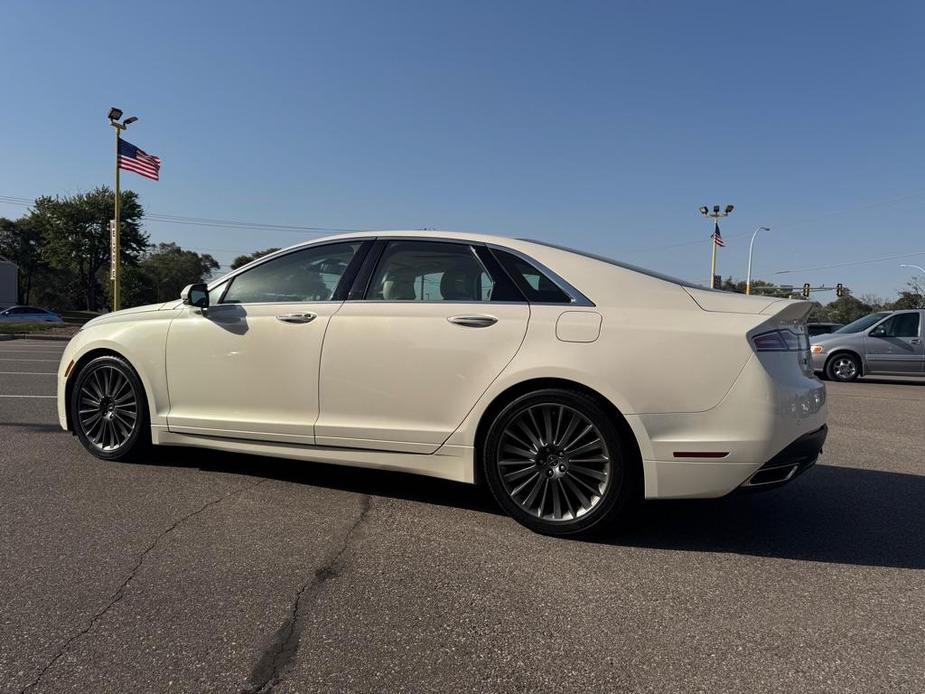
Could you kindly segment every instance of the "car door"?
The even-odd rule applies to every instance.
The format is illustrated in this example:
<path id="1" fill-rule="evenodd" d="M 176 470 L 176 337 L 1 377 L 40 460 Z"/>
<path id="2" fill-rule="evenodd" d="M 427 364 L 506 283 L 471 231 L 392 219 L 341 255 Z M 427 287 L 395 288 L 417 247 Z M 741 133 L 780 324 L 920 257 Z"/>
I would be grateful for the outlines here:
<path id="1" fill-rule="evenodd" d="M 318 371 L 322 342 L 331 316 L 340 308 L 350 281 L 371 241 L 347 241 L 300 248 L 271 258 L 248 269 L 210 291 L 210 306 L 204 310 L 186 306 L 170 326 L 167 339 L 166 366 L 170 407 L 168 417 L 168 430 L 183 433 L 304 444 L 314 444 L 313 426 L 318 412 Z"/>
<path id="2" fill-rule="evenodd" d="M 865 340 L 865 348 L 867 355 L 868 373 L 922 373 L 925 354 L 922 338 L 922 323 L 920 311 L 906 311 L 895 313 L 869 331 Z"/>
<path id="3" fill-rule="evenodd" d="M 499 267 L 490 272 L 472 244 L 442 240 L 395 239 L 381 242 L 371 256 L 362 288 L 331 319 L 323 348 L 320 381 L 320 414 L 315 429 L 317 444 L 383 450 L 430 453 L 442 445 L 521 347 L 529 319 L 529 306 Z"/>

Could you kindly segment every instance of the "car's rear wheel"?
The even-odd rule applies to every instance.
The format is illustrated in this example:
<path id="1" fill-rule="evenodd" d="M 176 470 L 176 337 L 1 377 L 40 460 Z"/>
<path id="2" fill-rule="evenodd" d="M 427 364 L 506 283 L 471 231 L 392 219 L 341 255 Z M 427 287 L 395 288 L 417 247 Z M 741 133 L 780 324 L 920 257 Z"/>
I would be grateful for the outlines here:
<path id="1" fill-rule="evenodd" d="M 84 365 L 76 376 L 70 399 L 71 422 L 75 432 L 85 448 L 98 458 L 109 460 L 122 460 L 141 452 L 150 442 L 150 430 L 146 403 L 143 387 L 136 373 L 124 359 L 113 355 L 105 355 L 96 358 Z"/>
<path id="2" fill-rule="evenodd" d="M 856 380 L 860 374 L 860 364 L 857 358 L 850 354 L 846 353 L 837 354 L 830 358 L 826 365 L 825 373 L 828 378 L 832 380 L 846 382 Z"/>
<path id="3" fill-rule="evenodd" d="M 611 526 L 630 506 L 637 489 L 636 480 L 636 463 L 633 452 L 609 414 L 592 398 L 580 392 L 556 389 L 545 389 L 520 396 L 501 410 L 492 423 L 485 441 L 482 457 L 485 478 L 496 500 L 513 518 L 533 530 L 552 535 L 571 535 L 595 532 Z"/>

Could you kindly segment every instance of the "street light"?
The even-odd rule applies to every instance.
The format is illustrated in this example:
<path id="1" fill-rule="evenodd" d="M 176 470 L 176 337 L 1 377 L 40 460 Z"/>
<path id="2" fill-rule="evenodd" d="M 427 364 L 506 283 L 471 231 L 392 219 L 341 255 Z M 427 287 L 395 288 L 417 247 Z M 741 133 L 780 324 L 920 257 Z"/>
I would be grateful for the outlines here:
<path id="1" fill-rule="evenodd" d="M 914 268 L 925 274 L 925 270 L 922 266 L 911 264 L 900 264 L 900 267 L 905 268 Z"/>
<path id="2" fill-rule="evenodd" d="M 752 236 L 749 247 L 749 251 L 747 273 L 746 294 L 750 296 L 751 288 L 751 280 L 752 264 L 753 248 L 756 237 L 760 231 L 770 231 L 770 227 L 760 226 L 755 229 L 755 230 Z"/>
<path id="3" fill-rule="evenodd" d="M 716 251 L 718 244 L 718 219 L 728 216 L 734 210 L 734 205 L 728 204 L 725 207 L 725 211 L 721 211 L 721 206 L 717 204 L 712 207 L 712 213 L 707 206 L 700 207 L 699 210 L 706 218 L 713 220 L 714 226 L 714 233 L 711 237 L 712 252 L 710 282 L 711 288 L 715 288 L 716 282 Z"/>
<path id="4" fill-rule="evenodd" d="M 111 268 L 110 277 L 113 284 L 112 299 L 112 308 L 114 312 L 120 309 L 120 266 L 119 262 L 120 248 L 120 173 L 119 160 L 120 138 L 121 131 L 125 130 L 127 126 L 139 120 L 134 116 L 126 118 L 122 123 L 118 123 L 123 115 L 123 111 L 116 107 L 111 107 L 108 113 L 109 121 L 115 132 L 115 185 L 114 216 L 111 234 Z"/>

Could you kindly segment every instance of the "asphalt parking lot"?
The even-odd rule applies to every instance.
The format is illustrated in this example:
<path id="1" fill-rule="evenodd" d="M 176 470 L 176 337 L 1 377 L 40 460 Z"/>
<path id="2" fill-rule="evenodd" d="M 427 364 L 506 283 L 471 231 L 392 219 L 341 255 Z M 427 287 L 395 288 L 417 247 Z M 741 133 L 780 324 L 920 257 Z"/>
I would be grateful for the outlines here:
<path id="1" fill-rule="evenodd" d="M 830 436 L 822 462 L 788 487 L 768 493 L 713 501 L 648 504 L 632 527 L 600 543 L 560 540 L 534 535 L 496 511 L 486 494 L 477 488 L 395 474 L 177 449 L 156 450 L 144 463 L 106 463 L 93 458 L 56 424 L 54 374 L 63 343 L 19 340 L 0 342 L 0 689 L 5 692 L 487 692 L 584 691 L 613 692 L 922 692 L 925 688 L 925 381 L 876 379 L 854 384 L 829 384 Z"/>

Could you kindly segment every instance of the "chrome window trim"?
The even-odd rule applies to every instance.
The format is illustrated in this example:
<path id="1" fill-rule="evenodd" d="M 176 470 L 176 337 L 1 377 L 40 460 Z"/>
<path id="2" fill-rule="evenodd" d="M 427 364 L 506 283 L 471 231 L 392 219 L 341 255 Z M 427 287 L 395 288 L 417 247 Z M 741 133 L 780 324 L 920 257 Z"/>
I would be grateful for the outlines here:
<path id="1" fill-rule="evenodd" d="M 542 263 L 527 254 L 512 248 L 493 243 L 484 243 L 487 247 L 510 253 L 533 266 L 541 272 L 571 299 L 570 303 L 556 302 L 527 302 L 533 305 L 548 305 L 594 307 L 597 305 L 574 286 Z"/>
<path id="2" fill-rule="evenodd" d="M 310 248 L 347 243 L 362 243 L 368 241 L 431 241 L 460 244 L 471 247 L 480 246 L 496 249 L 513 254 L 533 266 L 541 272 L 570 298 L 570 302 L 558 302 L 502 301 L 474 302 L 427 301 L 408 300 L 404 301 L 391 301 L 375 299 L 345 299 L 344 301 L 376 303 L 421 303 L 444 304 L 462 303 L 471 304 L 500 304 L 595 307 L 597 305 L 579 290 L 545 265 L 526 253 L 501 244 L 442 236 L 385 235 L 385 236 L 368 235 L 361 236 L 319 240 L 280 250 L 251 262 L 211 281 L 207 285 L 210 292 L 223 282 L 230 282 L 237 276 L 274 259 Z M 319 302 L 259 302 L 228 304 L 217 304 L 214 306 L 231 305 L 243 306 L 252 305 L 259 305 L 319 303 L 343 303 L 343 301 L 317 301 Z M 574 251 L 562 248 L 568 252 Z"/>

